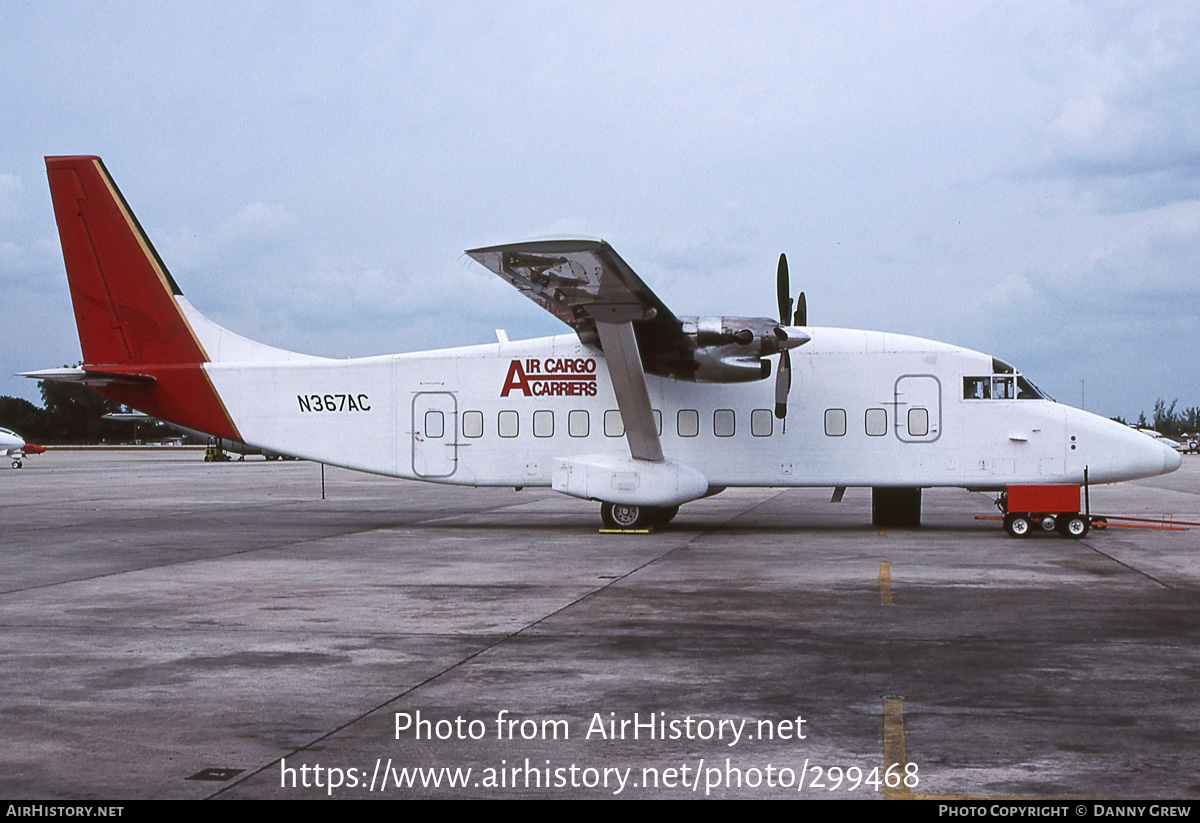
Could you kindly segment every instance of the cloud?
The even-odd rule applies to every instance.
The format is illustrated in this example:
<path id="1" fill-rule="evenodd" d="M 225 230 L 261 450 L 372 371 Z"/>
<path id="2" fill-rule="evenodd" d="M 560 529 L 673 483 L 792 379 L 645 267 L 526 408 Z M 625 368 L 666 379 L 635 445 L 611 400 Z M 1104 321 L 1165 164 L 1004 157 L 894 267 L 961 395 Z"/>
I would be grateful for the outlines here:
<path id="1" fill-rule="evenodd" d="M 0 174 L 0 223 L 6 222 L 14 218 L 19 212 L 24 193 L 24 187 L 19 176 L 9 174 Z"/>
<path id="2" fill-rule="evenodd" d="M 1122 210 L 1144 210 L 1172 202 L 1200 199 L 1200 103 L 1194 90 L 1200 87 L 1200 66 L 1195 59 L 1195 44 L 1200 37 L 1200 27 L 1193 13 L 1179 13 L 1184 7 L 1140 6 L 1127 7 L 1128 15 L 1089 15 L 1081 38 L 1065 48 L 1063 77 L 1068 79 L 1046 129 L 1047 144 L 1041 170 L 1046 176 L 1067 179 L 1100 196 L 1106 207 Z"/>
<path id="3" fill-rule="evenodd" d="M 261 202 L 256 202 L 244 206 L 232 217 L 217 227 L 213 234 L 215 243 L 223 248 L 232 243 L 266 243 L 286 237 L 296 228 L 296 218 L 279 204 L 268 205 Z"/>

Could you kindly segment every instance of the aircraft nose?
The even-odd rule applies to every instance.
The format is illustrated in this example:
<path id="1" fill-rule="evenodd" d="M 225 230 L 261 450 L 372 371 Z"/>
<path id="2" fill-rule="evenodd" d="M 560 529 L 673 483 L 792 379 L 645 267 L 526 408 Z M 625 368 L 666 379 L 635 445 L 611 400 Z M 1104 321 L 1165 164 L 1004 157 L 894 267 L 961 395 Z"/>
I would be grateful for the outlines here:
<path id="1" fill-rule="evenodd" d="M 1163 462 L 1163 469 L 1164 473 L 1172 472 L 1180 468 L 1182 464 L 1183 457 L 1181 453 L 1175 449 L 1164 445 L 1163 448 L 1165 452 Z"/>

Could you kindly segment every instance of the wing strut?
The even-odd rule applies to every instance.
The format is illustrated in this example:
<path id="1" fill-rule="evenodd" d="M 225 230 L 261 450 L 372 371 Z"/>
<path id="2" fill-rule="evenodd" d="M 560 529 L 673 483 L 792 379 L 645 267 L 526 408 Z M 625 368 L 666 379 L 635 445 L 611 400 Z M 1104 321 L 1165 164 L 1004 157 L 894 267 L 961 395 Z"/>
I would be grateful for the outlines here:
<path id="1" fill-rule="evenodd" d="M 646 384 L 641 358 L 631 319 L 621 317 L 622 311 L 596 311 L 596 326 L 621 415 L 631 455 L 634 459 L 659 462 L 664 460 Z"/>

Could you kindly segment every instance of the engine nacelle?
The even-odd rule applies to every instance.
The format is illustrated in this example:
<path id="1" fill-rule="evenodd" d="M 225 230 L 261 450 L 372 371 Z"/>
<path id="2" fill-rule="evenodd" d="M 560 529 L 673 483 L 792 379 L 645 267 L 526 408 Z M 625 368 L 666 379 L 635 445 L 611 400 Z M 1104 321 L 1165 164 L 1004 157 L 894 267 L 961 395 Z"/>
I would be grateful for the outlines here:
<path id="1" fill-rule="evenodd" d="M 655 348 L 642 348 L 643 362 L 647 373 L 692 382 L 730 383 L 763 380 L 771 375 L 772 365 L 768 357 L 804 344 L 811 339 L 808 332 L 799 327 L 783 326 L 771 318 L 748 317 L 707 316 L 709 317 L 678 317 L 684 338 L 671 337 L 668 344 Z"/>
<path id="2" fill-rule="evenodd" d="M 694 357 L 697 367 L 691 379 L 697 382 L 729 383 L 734 382 L 748 382 L 765 379 L 770 376 L 772 369 L 770 361 L 758 356 L 741 354 L 747 346 L 709 346 L 696 349 Z"/>
<path id="3" fill-rule="evenodd" d="M 695 341 L 697 348 L 716 346 L 734 346 L 743 347 L 743 353 L 752 356 L 761 356 L 777 352 L 779 348 L 770 348 L 778 342 L 773 332 L 778 324 L 768 318 L 726 317 L 721 316 L 709 316 L 705 317 L 680 317 L 683 332 Z"/>

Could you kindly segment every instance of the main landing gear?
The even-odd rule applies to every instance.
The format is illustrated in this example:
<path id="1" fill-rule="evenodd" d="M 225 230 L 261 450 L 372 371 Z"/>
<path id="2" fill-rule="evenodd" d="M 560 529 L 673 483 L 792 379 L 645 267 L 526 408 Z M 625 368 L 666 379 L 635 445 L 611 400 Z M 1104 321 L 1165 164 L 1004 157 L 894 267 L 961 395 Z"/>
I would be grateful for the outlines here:
<path id="1" fill-rule="evenodd" d="M 663 525 L 671 521 L 678 514 L 679 506 L 659 507 L 606 503 L 601 503 L 601 518 L 606 529 L 626 531 L 641 530 Z"/>

